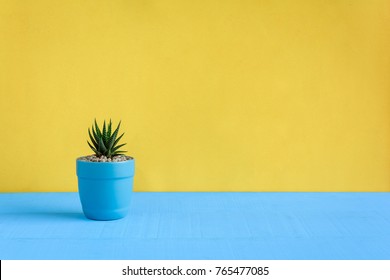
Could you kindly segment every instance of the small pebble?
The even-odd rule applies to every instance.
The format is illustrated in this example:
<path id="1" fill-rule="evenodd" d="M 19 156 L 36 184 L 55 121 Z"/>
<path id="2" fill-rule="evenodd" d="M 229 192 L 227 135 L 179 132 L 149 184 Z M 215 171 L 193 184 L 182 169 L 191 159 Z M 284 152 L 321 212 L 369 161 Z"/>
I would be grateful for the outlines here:
<path id="1" fill-rule="evenodd" d="M 84 161 L 95 162 L 118 162 L 130 160 L 133 158 L 131 157 L 122 155 L 118 155 L 111 158 L 107 158 L 106 156 L 97 157 L 96 155 L 91 155 L 87 156 L 81 157 L 79 159 Z"/>

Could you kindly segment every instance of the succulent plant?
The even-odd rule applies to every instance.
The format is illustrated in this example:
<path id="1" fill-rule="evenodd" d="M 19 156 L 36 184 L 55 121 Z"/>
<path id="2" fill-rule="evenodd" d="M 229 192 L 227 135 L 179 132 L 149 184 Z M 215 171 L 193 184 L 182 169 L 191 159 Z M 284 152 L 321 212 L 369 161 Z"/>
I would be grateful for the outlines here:
<path id="1" fill-rule="evenodd" d="M 121 155 L 127 151 L 119 151 L 119 149 L 127 143 L 118 145 L 119 140 L 121 139 L 124 134 L 123 132 L 118 138 L 118 134 L 121 122 L 120 121 L 118 125 L 114 132 L 111 135 L 112 129 L 111 131 L 112 125 L 111 119 L 107 126 L 105 120 L 103 124 L 102 131 L 99 127 L 95 119 L 94 123 L 92 126 L 92 135 L 90 129 L 88 129 L 89 136 L 92 144 L 88 141 L 87 141 L 90 148 L 93 150 L 97 157 L 106 156 L 107 158 L 111 158 L 117 155 Z"/>

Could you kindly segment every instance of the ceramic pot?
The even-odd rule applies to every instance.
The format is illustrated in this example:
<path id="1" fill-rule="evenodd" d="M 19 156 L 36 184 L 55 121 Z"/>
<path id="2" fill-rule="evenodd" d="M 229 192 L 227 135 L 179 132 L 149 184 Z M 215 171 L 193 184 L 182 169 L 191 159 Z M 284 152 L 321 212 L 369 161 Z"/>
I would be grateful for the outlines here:
<path id="1" fill-rule="evenodd" d="M 135 163 L 134 159 L 120 162 L 90 162 L 76 159 L 76 171 L 78 179 L 78 187 L 80 200 L 84 214 L 87 218 L 95 220 L 113 220 L 122 218 L 126 216 L 129 210 L 133 187 L 133 182 L 135 167 Z"/>

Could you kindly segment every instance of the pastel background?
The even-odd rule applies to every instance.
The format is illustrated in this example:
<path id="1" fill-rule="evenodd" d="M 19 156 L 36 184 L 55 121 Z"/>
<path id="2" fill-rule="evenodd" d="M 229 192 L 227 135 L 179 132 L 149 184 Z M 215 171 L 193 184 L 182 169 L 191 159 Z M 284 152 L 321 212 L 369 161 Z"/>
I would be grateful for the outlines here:
<path id="1" fill-rule="evenodd" d="M 111 117 L 116 124 L 121 119 L 128 153 L 136 158 L 135 191 L 390 191 L 390 2 L 386 0 L 292 1 L 249 0 L 159 1 L 138 0 L 8 1 L 0 0 L 0 111 L 1 129 L 0 192 L 39 191 L 76 191 L 75 157 L 91 153 L 86 143 L 87 129 L 96 117 L 99 122 Z"/>

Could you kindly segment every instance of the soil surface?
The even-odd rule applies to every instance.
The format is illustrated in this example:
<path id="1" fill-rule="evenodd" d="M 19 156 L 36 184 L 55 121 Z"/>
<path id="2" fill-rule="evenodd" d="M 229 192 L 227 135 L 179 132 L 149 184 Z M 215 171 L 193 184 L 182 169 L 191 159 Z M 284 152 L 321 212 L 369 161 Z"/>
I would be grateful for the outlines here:
<path id="1" fill-rule="evenodd" d="M 111 158 L 107 158 L 106 156 L 97 157 L 96 155 L 87 155 L 89 156 L 80 157 L 79 160 L 93 162 L 120 162 L 130 160 L 134 158 L 128 156 L 122 155 L 117 155 Z"/>

